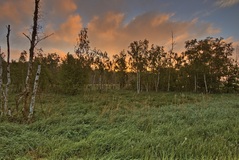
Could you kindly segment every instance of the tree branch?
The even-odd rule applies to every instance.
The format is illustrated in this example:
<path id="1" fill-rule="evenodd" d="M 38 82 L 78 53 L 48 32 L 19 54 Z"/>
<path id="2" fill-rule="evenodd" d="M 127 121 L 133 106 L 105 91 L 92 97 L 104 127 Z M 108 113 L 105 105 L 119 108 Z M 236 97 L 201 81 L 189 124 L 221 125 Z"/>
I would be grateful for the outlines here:
<path id="1" fill-rule="evenodd" d="M 44 37 L 38 40 L 37 41 L 34 46 L 35 46 L 40 42 L 43 40 L 47 39 L 48 38 L 54 34 L 55 33 L 51 33 L 51 34 Z"/>
<path id="2" fill-rule="evenodd" d="M 24 32 L 23 34 L 31 43 L 31 40 L 29 36 L 27 36 Z"/>

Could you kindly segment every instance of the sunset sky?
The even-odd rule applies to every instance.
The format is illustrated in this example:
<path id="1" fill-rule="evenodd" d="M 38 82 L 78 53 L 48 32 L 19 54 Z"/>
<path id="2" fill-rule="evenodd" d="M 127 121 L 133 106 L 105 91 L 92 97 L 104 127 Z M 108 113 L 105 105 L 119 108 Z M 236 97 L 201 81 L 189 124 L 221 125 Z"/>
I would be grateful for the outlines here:
<path id="1" fill-rule="evenodd" d="M 164 46 L 168 51 L 171 41 L 171 32 L 174 32 L 176 45 L 174 50 L 180 52 L 184 50 L 184 42 L 195 38 L 200 39 L 210 36 L 215 37 L 222 37 L 229 42 L 234 42 L 234 46 L 239 45 L 239 0 L 41 0 L 41 7 L 40 11 L 41 15 L 40 24 L 43 28 L 39 31 L 41 35 L 54 33 L 54 35 L 41 43 L 36 47 L 44 49 L 44 53 L 56 52 L 62 56 L 68 52 L 74 53 L 74 48 L 78 34 L 83 27 L 87 27 L 89 31 L 90 46 L 107 52 L 111 55 L 118 53 L 123 49 L 127 50 L 130 43 L 135 40 L 140 40 L 147 39 L 152 43 Z M 20 54 L 24 50 L 29 51 L 29 42 L 22 33 L 29 34 L 32 23 L 34 4 L 34 0 L 0 0 L 0 45 L 3 52 L 6 52 L 6 43 L 7 25 L 11 24 L 11 34 L 10 36 L 12 59 L 17 60 Z"/>

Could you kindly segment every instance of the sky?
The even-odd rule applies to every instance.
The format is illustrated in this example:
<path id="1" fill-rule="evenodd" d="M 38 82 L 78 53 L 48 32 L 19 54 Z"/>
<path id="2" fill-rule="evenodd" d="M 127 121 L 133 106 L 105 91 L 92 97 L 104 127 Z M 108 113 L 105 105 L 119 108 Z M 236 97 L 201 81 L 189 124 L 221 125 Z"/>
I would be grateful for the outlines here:
<path id="1" fill-rule="evenodd" d="M 233 42 L 235 48 L 239 43 L 239 0 L 41 0 L 40 11 L 40 18 L 39 23 L 41 27 L 39 31 L 40 36 L 48 35 L 54 32 L 54 35 L 43 41 L 38 44 L 36 48 L 42 48 L 45 54 L 50 53 L 56 53 L 63 56 L 68 52 L 74 54 L 74 49 L 78 35 L 83 27 L 88 28 L 88 33 L 91 49 L 95 48 L 106 52 L 111 56 L 118 53 L 123 50 L 127 50 L 130 43 L 134 41 L 148 39 L 150 43 L 165 47 L 166 51 L 170 50 L 172 31 L 174 35 L 175 46 L 174 47 L 176 52 L 180 52 L 184 51 L 185 41 L 193 39 L 203 39 L 210 36 L 217 38 L 223 37 L 228 42 Z M 11 49 L 11 59 L 17 60 L 24 49 L 28 52 L 30 46 L 29 41 L 23 34 L 30 35 L 34 8 L 34 0 L 0 0 L 0 44 L 2 52 L 6 53 L 7 49 L 6 40 L 7 30 L 6 26 L 11 25 L 10 41 Z"/>

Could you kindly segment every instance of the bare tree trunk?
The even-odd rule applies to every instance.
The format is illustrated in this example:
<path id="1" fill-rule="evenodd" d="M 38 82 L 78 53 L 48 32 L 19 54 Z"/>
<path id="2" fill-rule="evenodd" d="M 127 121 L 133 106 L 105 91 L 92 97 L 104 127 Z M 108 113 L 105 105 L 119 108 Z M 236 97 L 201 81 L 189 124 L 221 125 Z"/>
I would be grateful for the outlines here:
<path id="1" fill-rule="evenodd" d="M 96 77 L 96 75 L 94 71 L 93 75 L 94 74 L 93 76 L 92 87 L 93 90 L 96 90 L 96 86 L 95 83 L 96 79 L 95 81 Z"/>
<path id="2" fill-rule="evenodd" d="M 208 88 L 206 78 L 206 74 L 204 72 L 204 82 L 205 88 L 205 92 L 208 93 Z"/>
<path id="3" fill-rule="evenodd" d="M 168 81 L 167 90 L 169 93 L 170 89 L 170 84 L 171 76 L 170 67 L 169 69 L 168 76 Z"/>
<path id="4" fill-rule="evenodd" d="M 10 75 L 10 45 L 9 41 L 10 31 L 10 25 L 7 26 L 8 32 L 6 38 L 7 36 L 7 83 L 5 88 L 4 101 L 4 108 L 5 116 L 7 113 L 10 117 L 11 115 L 11 110 L 9 106 L 8 105 L 8 96 L 9 86 L 11 82 Z"/>
<path id="5" fill-rule="evenodd" d="M 168 85 L 167 89 L 168 93 L 170 90 L 170 86 L 171 76 L 171 72 L 172 62 L 171 61 L 172 55 L 174 48 L 175 43 L 174 40 L 174 35 L 172 30 L 172 36 L 171 49 L 169 57 L 169 64 L 168 79 Z"/>
<path id="6" fill-rule="evenodd" d="M 24 100 L 24 105 L 22 110 L 23 116 L 26 119 L 28 119 L 29 113 L 30 115 L 29 108 L 29 102 L 31 97 L 32 91 L 31 87 L 32 77 L 33 64 L 34 54 L 34 50 L 38 43 L 43 40 L 47 38 L 53 34 L 51 34 L 46 36 L 42 38 L 39 38 L 37 30 L 38 30 L 38 26 L 39 10 L 39 6 L 40 0 L 35 0 L 35 6 L 33 20 L 33 25 L 32 29 L 31 38 L 27 35 L 23 33 L 30 42 L 29 55 L 30 53 L 28 65 L 27 74 L 25 82 L 25 87 L 24 91 L 20 94 L 18 96 L 16 99 L 16 105 L 17 111 L 21 100 Z"/>
<path id="7" fill-rule="evenodd" d="M 102 75 L 100 73 L 99 82 L 99 90 L 101 93 L 102 89 Z"/>
<path id="8" fill-rule="evenodd" d="M 139 72 L 137 72 L 136 83 L 137 81 L 137 93 L 139 94 L 140 93 L 139 84 Z"/>
<path id="9" fill-rule="evenodd" d="M 34 112 L 35 98 L 37 91 L 39 80 L 41 69 L 41 65 L 38 65 L 38 67 L 34 83 L 33 93 L 32 94 L 30 106 L 29 112 L 28 119 L 31 120 Z"/>
<path id="10" fill-rule="evenodd" d="M 141 90 L 141 72 L 139 70 L 137 73 L 137 93 L 139 94 Z"/>
<path id="11" fill-rule="evenodd" d="M 194 92 L 197 92 L 197 77 L 195 73 L 194 78 Z"/>
<path id="12" fill-rule="evenodd" d="M 33 28 L 31 36 L 31 39 L 28 35 L 27 37 L 24 33 L 24 35 L 29 39 L 30 43 L 29 55 L 30 53 L 28 65 L 27 75 L 25 83 L 25 90 L 23 94 L 22 93 L 23 97 L 21 96 L 18 101 L 20 101 L 24 96 L 24 100 L 23 115 L 26 119 L 29 114 L 29 110 L 28 106 L 31 92 L 30 86 L 32 79 L 32 71 L 33 65 L 34 51 L 36 44 L 40 41 L 37 41 L 37 37 L 38 21 L 39 6 L 40 0 L 35 0 L 35 7 L 33 21 Z"/>
<path id="13" fill-rule="evenodd" d="M 160 79 L 160 74 L 158 70 L 157 77 L 156 90 L 156 92 L 158 92 Z"/>

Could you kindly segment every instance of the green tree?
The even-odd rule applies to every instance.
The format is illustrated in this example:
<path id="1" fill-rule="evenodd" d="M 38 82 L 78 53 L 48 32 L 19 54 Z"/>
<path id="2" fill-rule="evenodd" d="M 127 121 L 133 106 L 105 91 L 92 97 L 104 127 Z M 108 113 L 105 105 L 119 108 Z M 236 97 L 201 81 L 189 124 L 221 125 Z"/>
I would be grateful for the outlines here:
<path id="1" fill-rule="evenodd" d="M 63 58 L 62 63 L 60 69 L 60 80 L 62 92 L 66 93 L 67 94 L 73 94 L 71 95 L 77 94 L 83 91 L 83 88 L 86 83 L 87 83 L 88 75 L 86 71 L 85 73 L 85 67 L 84 67 L 79 59 L 68 53 L 64 59 Z"/>
<path id="2" fill-rule="evenodd" d="M 154 77 L 155 91 L 158 92 L 160 80 L 160 70 L 165 67 L 166 63 L 166 51 L 165 53 L 164 48 L 163 46 L 153 45 L 152 45 L 150 50 L 149 53 L 148 62 L 148 66 Z"/>
<path id="3" fill-rule="evenodd" d="M 185 46 L 186 48 L 185 55 L 186 55 L 188 59 L 188 63 L 191 71 L 194 75 L 194 91 L 196 92 L 198 88 L 204 89 L 205 92 L 214 91 L 218 91 L 220 90 L 220 86 L 222 86 L 222 80 L 223 78 L 228 76 L 229 72 L 229 67 L 232 61 L 231 60 L 230 56 L 232 55 L 233 49 L 232 45 L 231 43 L 227 43 L 222 39 L 224 38 L 215 38 L 209 37 L 207 38 L 199 41 L 195 39 L 190 41 L 187 41 Z"/>
<path id="4" fill-rule="evenodd" d="M 118 54 L 113 55 L 114 70 L 117 74 L 118 75 L 118 79 L 120 86 L 121 89 L 125 87 L 127 79 L 127 74 L 126 72 L 128 67 L 127 66 L 127 60 L 126 62 L 127 55 L 124 50 L 122 51 Z"/>
<path id="5" fill-rule="evenodd" d="M 99 50 L 95 49 L 94 50 L 94 55 L 93 68 L 94 66 L 93 71 L 94 69 L 95 73 L 98 73 L 98 82 L 99 86 L 98 88 L 100 92 L 102 91 L 104 87 L 103 85 L 106 81 L 105 80 L 105 74 L 110 71 L 111 67 L 111 62 L 109 57 L 108 56 L 107 52 L 103 52 Z"/>
<path id="6" fill-rule="evenodd" d="M 148 53 L 148 49 L 149 41 L 145 39 L 144 41 L 135 41 L 131 43 L 130 42 L 128 53 L 129 57 L 129 61 L 131 68 L 135 73 L 136 71 L 137 93 L 140 93 L 141 89 L 141 73 L 146 70 L 147 65 Z"/>

